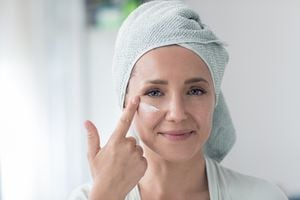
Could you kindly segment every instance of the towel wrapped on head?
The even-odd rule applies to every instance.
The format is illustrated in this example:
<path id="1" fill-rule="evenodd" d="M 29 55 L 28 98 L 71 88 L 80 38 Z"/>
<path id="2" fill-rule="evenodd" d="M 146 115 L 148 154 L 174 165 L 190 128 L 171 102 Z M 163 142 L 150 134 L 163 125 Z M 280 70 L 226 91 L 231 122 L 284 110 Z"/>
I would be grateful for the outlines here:
<path id="1" fill-rule="evenodd" d="M 118 102 L 121 108 L 123 108 L 127 85 L 133 68 L 138 59 L 147 52 L 153 49 L 170 45 L 179 45 L 191 50 L 199 56 L 207 65 L 210 71 L 214 84 L 216 99 L 216 104 L 214 112 L 212 132 L 204 148 L 205 154 L 211 158 L 219 162 L 226 156 L 234 144 L 236 139 L 234 127 L 224 98 L 221 89 L 221 83 L 225 67 L 228 62 L 228 54 L 223 44 L 207 26 L 201 22 L 198 14 L 181 1 L 175 0 L 155 0 L 143 4 L 132 12 L 123 23 L 119 31 L 115 47 L 115 52 L 113 60 L 113 76 L 118 97 Z"/>

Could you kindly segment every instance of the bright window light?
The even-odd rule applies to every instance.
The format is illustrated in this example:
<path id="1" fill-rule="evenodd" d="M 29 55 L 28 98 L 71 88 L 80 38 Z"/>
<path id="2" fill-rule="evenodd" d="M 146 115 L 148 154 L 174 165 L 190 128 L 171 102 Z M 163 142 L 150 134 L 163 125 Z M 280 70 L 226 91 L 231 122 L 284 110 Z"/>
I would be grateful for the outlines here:
<path id="1" fill-rule="evenodd" d="M 0 153 L 2 196 L 2 200 L 21 199 L 32 199 L 33 193 L 33 172 L 34 168 L 33 164 L 35 140 L 34 135 L 38 131 L 35 125 L 37 118 L 35 110 L 35 106 L 34 95 L 31 86 L 32 78 L 30 75 L 30 70 L 19 67 L 22 65 L 14 65 L 11 63 L 3 63 L 2 59 L 0 70 L 0 89 L 1 93 L 0 104 Z"/>

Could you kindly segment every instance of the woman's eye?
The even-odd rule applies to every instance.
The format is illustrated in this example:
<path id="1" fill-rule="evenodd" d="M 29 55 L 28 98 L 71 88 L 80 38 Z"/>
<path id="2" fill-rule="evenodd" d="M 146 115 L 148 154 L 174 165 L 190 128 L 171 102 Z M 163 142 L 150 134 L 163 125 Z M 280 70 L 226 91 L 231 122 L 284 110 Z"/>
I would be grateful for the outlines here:
<path id="1" fill-rule="evenodd" d="M 198 88 L 192 88 L 194 89 L 190 89 L 188 92 L 188 95 L 194 95 L 198 96 L 202 95 L 206 93 L 205 90 Z"/>
<path id="2" fill-rule="evenodd" d="M 158 97 L 163 95 L 163 93 L 161 91 L 157 90 L 149 90 L 151 91 L 147 91 L 145 94 L 151 97 Z"/>

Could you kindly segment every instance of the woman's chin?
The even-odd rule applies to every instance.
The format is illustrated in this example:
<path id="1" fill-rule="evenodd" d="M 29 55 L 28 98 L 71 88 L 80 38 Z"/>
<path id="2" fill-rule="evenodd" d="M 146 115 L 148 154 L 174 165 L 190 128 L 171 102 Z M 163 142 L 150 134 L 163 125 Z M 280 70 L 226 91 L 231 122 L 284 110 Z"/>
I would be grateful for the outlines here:
<path id="1" fill-rule="evenodd" d="M 159 149 L 151 150 L 151 154 L 146 154 L 150 160 L 152 158 L 162 160 L 169 162 L 176 163 L 187 163 L 187 161 L 190 161 L 194 159 L 198 159 L 201 158 L 201 154 L 200 150 L 192 149 L 188 149 L 182 150 L 169 148 L 167 149 Z"/>
<path id="2" fill-rule="evenodd" d="M 177 153 L 171 152 L 173 153 L 164 153 L 160 155 L 163 159 L 169 162 L 176 163 L 187 163 L 189 161 L 193 160 L 195 157 L 195 153 L 182 153 L 184 152 Z M 200 156 L 200 153 L 196 153 L 199 154 Z"/>

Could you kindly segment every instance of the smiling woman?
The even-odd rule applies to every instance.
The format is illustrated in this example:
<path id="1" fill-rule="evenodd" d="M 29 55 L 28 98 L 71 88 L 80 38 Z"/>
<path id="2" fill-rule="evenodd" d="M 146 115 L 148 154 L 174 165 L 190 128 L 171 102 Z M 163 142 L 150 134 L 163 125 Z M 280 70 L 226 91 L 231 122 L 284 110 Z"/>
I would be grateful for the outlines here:
<path id="1" fill-rule="evenodd" d="M 196 13 L 180 1 L 152 1 L 142 5 L 132 12 L 119 30 L 113 62 L 113 70 L 119 102 L 123 112 L 117 125 L 106 145 L 101 147 L 99 134 L 94 124 L 90 121 L 86 121 L 85 125 L 88 133 L 88 158 L 94 182 L 90 185 L 84 185 L 73 192 L 70 199 L 88 199 L 92 200 L 109 199 L 145 200 L 150 199 L 183 199 L 238 200 L 242 197 L 246 200 L 286 200 L 285 195 L 275 186 L 267 181 L 238 173 L 224 167 L 219 163 L 229 152 L 235 141 L 235 133 L 227 107 L 221 91 L 221 84 L 223 73 L 228 61 L 228 54 L 223 44 L 215 35 L 200 19 Z M 132 137 L 130 129 L 136 134 L 136 138 Z"/>
<path id="2" fill-rule="evenodd" d="M 135 128 L 144 144 L 145 155 L 150 156 L 160 155 L 164 160 L 169 161 L 177 162 L 181 160 L 189 160 L 200 152 L 211 131 L 215 97 L 213 82 L 206 64 L 198 56 L 188 49 L 174 45 L 172 46 L 162 47 L 148 52 L 140 58 L 135 67 L 134 71 L 134 75 L 129 82 L 125 103 L 136 95 L 140 96 L 140 101 L 156 107 L 160 111 L 148 113 L 138 109 L 134 120 Z M 155 154 L 150 153 L 154 150 Z M 147 148 L 150 147 L 151 151 Z"/>

